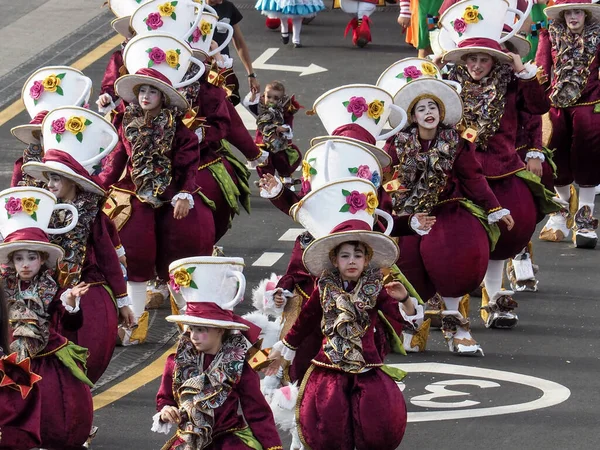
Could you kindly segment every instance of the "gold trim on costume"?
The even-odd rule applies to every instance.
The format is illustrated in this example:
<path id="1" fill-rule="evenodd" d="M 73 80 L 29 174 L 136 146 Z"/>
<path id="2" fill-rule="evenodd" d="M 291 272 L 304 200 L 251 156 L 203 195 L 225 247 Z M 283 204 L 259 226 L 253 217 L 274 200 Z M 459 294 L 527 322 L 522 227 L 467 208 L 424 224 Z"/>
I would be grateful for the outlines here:
<path id="1" fill-rule="evenodd" d="M 500 179 L 505 178 L 509 176 L 513 175 L 521 171 L 526 170 L 525 168 L 520 168 L 508 173 L 502 175 L 494 176 L 485 176 L 486 179 L 492 179 L 492 180 L 496 179 Z"/>
<path id="2" fill-rule="evenodd" d="M 313 371 L 315 366 L 312 364 L 307 370 L 303 379 L 300 386 L 297 399 L 295 408 L 296 422 L 299 438 L 304 446 L 306 450 L 311 450 L 310 446 L 306 442 L 302 430 L 300 419 L 300 405 L 303 398 L 306 385 Z"/>

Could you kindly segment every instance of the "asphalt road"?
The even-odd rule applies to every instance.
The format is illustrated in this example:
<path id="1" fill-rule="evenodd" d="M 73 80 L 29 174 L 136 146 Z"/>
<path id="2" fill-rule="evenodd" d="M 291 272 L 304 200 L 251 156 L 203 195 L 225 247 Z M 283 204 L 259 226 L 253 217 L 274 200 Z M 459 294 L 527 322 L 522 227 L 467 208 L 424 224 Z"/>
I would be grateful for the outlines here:
<path id="1" fill-rule="evenodd" d="M 433 331 L 426 352 L 407 356 L 392 355 L 387 362 L 401 365 L 409 374 L 403 387 L 409 411 L 409 424 L 401 448 L 458 448 L 465 450 L 489 448 L 540 449 L 598 449 L 600 440 L 597 406 L 600 402 L 599 359 L 597 325 L 600 320 L 598 279 L 600 251 L 575 250 L 570 243 L 551 244 L 534 240 L 534 257 L 540 269 L 540 292 L 518 294 L 520 323 L 515 330 L 486 330 L 477 315 L 478 297 L 471 300 L 472 331 L 485 350 L 485 357 L 461 358 L 449 353 L 439 331 Z M 350 38 L 343 39 L 343 31 L 348 19 L 341 11 L 325 11 L 303 29 L 301 50 L 281 44 L 278 34 L 265 29 L 263 18 L 253 9 L 251 0 L 236 1 L 245 17 L 241 24 L 254 60 L 269 48 L 279 49 L 267 64 L 308 67 L 311 63 L 326 68 L 325 72 L 300 77 L 298 71 L 256 69 L 262 84 L 278 79 L 308 110 L 316 98 L 328 89 L 351 83 L 374 83 L 385 68 L 397 60 L 415 54 L 405 43 L 396 22 L 396 8 L 379 9 L 373 16 L 373 44 L 363 50 L 351 47 Z M 92 449 L 159 449 L 166 439 L 149 431 L 160 374 L 160 358 L 171 345 L 175 330 L 162 320 L 169 311 L 165 308 L 153 313 L 152 333 L 146 345 L 136 348 L 118 349 L 109 370 L 96 391 L 96 425 L 101 427 Z M 23 148 L 9 133 L 11 127 L 28 122 L 27 114 L 22 112 L 11 119 L 6 109 L 19 96 L 22 83 L 35 68 L 52 64 L 69 64 L 113 36 L 109 27 L 110 13 L 103 12 L 78 27 L 69 24 L 74 31 L 50 46 L 42 41 L 32 42 L 39 52 L 0 78 L 0 124 L 0 186 L 8 187 L 13 163 Z M 245 257 L 248 291 L 271 272 L 283 274 L 293 242 L 279 239 L 288 229 L 300 227 L 260 197 L 254 196 L 251 216 L 243 213 L 235 219 L 233 228 L 220 242 L 227 255 Z M 306 150 L 312 137 L 322 135 L 324 130 L 316 117 L 299 114 L 295 121 L 295 134 L 299 148 Z M 108 56 L 104 56 L 83 70 L 93 80 L 97 93 Z M 252 266 L 265 252 L 284 253 L 272 266 Z M 32 11 L 31 1 L 21 5 L 23 15 Z M 17 5 L 9 12 L 18 18 L 21 11 Z M 60 29 L 60 20 L 43 25 Z M 10 38 L 20 41 L 26 34 L 17 33 Z M 244 312 L 250 307 L 248 299 L 239 311 Z M 9 25 L 8 21 L 0 20 L 0 30 Z"/>

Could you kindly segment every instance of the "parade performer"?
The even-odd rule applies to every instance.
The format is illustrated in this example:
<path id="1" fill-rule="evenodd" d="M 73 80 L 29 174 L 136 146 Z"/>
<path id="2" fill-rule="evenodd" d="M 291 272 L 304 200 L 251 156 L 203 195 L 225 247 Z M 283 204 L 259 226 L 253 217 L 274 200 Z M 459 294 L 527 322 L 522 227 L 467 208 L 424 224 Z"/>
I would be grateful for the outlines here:
<path id="1" fill-rule="evenodd" d="M 387 141 L 386 148 L 393 161 L 393 170 L 397 176 L 393 184 L 392 196 L 395 214 L 409 218 L 413 213 L 425 212 L 437 219 L 429 232 L 418 230 L 415 235 L 401 238 L 399 244 L 401 257 L 397 264 L 422 297 L 431 298 L 437 294 L 441 295 L 447 309 L 443 314 L 442 329 L 451 351 L 461 354 L 475 354 L 482 351 L 471 335 L 467 311 L 458 312 L 461 298 L 479 286 L 484 277 L 490 253 L 490 240 L 494 245 L 500 230 L 489 225 L 501 221 L 510 230 L 514 224 L 510 212 L 502 207 L 490 189 L 475 155 L 473 145 L 462 139 L 454 127 L 462 118 L 462 103 L 458 93 L 443 81 L 432 79 L 418 79 L 405 85 L 395 96 L 395 103 L 410 113 L 411 125 Z"/>
<path id="2" fill-rule="evenodd" d="M 51 237 L 51 242 L 65 249 L 66 256 L 58 265 L 58 280 L 62 288 L 70 288 L 84 281 L 90 288 L 81 299 L 81 308 L 83 312 L 83 324 L 75 333 L 56 324 L 58 331 L 70 340 L 88 349 L 89 355 L 87 362 L 88 376 L 94 383 L 100 378 L 109 365 L 117 340 L 117 327 L 120 321 L 126 329 L 134 325 L 133 313 L 130 307 L 131 300 L 127 293 L 127 286 L 120 266 L 119 255 L 125 256 L 123 247 L 115 248 L 113 243 L 120 240 L 115 225 L 102 210 L 106 193 L 92 179 L 88 172 L 74 156 L 82 156 L 75 147 L 66 148 L 65 139 L 62 143 L 63 151 L 52 149 L 47 150 L 41 163 L 30 162 L 22 167 L 25 173 L 47 184 L 47 189 L 63 203 L 73 205 L 79 213 L 79 219 L 74 229 L 69 232 Z M 54 215 L 51 220 L 53 227 L 60 227 L 71 218 L 66 215 Z M 94 114 L 94 122 L 89 125 L 88 133 L 103 119 Z M 51 136 L 47 136 L 45 143 L 49 148 Z M 69 111 L 62 109 L 61 114 L 69 115 Z M 139 327 L 147 327 L 147 323 L 140 323 Z M 82 113 L 73 108 L 72 114 Z"/>
<path id="3" fill-rule="evenodd" d="M 352 39 L 353 45 L 360 47 L 365 47 L 371 40 L 371 21 L 370 17 L 375 10 L 379 0 L 367 0 L 363 1 L 355 0 L 340 0 L 340 8 L 345 12 L 351 15 L 352 18 L 346 27 L 344 35 L 345 37 L 352 30 Z"/>
<path id="4" fill-rule="evenodd" d="M 418 57 L 423 58 L 432 53 L 429 34 L 431 30 L 435 29 L 439 18 L 439 10 L 443 0 L 399 0 L 400 12 L 398 18 L 398 22 L 406 31 L 406 42 L 418 49 Z M 412 10 L 416 12 L 413 18 Z"/>
<path id="5" fill-rule="evenodd" d="M 536 176 L 525 170 L 525 165 L 515 151 L 517 128 L 517 105 L 532 114 L 544 114 L 549 106 L 543 92 L 543 87 L 536 78 L 537 67 L 532 64 L 523 65 L 519 56 L 505 51 L 498 42 L 501 38 L 504 22 L 505 3 L 492 0 L 478 5 L 478 10 L 469 9 L 460 3 L 450 7 L 441 19 L 443 27 L 450 32 L 458 46 L 444 55 L 444 61 L 457 63 L 449 75 L 449 79 L 461 83 L 464 108 L 462 136 L 476 144 L 476 155 L 491 188 L 501 205 L 510 211 L 516 225 L 509 231 L 504 224 L 500 223 L 501 234 L 495 249 L 491 254 L 484 280 L 486 289 L 482 298 L 482 317 L 488 327 L 499 327 L 510 328 L 516 325 L 518 318 L 514 311 L 517 305 L 511 296 L 513 291 L 501 291 L 504 260 L 518 254 L 527 244 L 535 229 L 538 212 L 544 214 L 554 211 L 556 207 Z M 453 25 L 446 22 L 457 16 L 468 19 L 458 32 Z"/>
<path id="6" fill-rule="evenodd" d="M 598 239 L 596 232 L 598 221 L 594 216 L 595 187 L 600 183 L 600 104 L 600 82 L 597 75 L 600 69 L 598 58 L 600 46 L 600 6 L 593 4 L 588 0 L 557 0 L 554 5 L 546 8 L 545 13 L 552 22 L 548 29 L 541 32 L 536 61 L 543 70 L 543 81 L 551 103 L 550 118 L 552 125 L 552 134 L 548 146 L 554 150 L 554 160 L 557 166 L 557 177 L 555 181 L 555 189 L 558 195 L 558 202 L 562 207 L 561 211 L 551 216 L 540 235 L 541 240 L 560 241 L 569 236 L 572 227 L 575 245 L 580 248 L 595 248 Z M 576 211 L 569 206 L 577 201 L 572 182 L 579 184 L 579 199 Z"/>
<path id="7" fill-rule="evenodd" d="M 300 439 L 308 449 L 396 449 L 401 442 L 406 424 L 406 409 L 401 391 L 383 366 L 383 355 L 379 352 L 375 337 L 374 324 L 380 310 L 401 329 L 403 320 L 399 312 L 398 302 L 408 299 L 404 289 L 396 282 L 384 285 L 380 267 L 390 267 L 398 257 L 398 248 L 391 238 L 372 230 L 375 200 L 363 205 L 358 202 L 360 194 L 376 199 L 374 186 L 369 182 L 361 180 L 353 181 L 346 179 L 320 187 L 301 203 L 294 207 L 294 215 L 304 226 L 311 225 L 310 233 L 319 237 L 304 250 L 303 261 L 310 273 L 318 277 L 317 286 L 295 323 L 282 341 L 274 345 L 270 358 L 276 361 L 267 369 L 267 375 L 275 374 L 282 360 L 293 361 L 296 350 L 304 338 L 317 331 L 322 334 L 322 344 L 303 380 L 297 403 L 297 414 Z M 324 229 L 330 229 L 330 234 L 318 236 Z M 342 195 L 347 189 L 349 197 Z"/>
<path id="8" fill-rule="evenodd" d="M 257 339 L 260 329 L 233 313 L 233 308 L 241 301 L 245 287 L 242 258 L 194 257 L 173 262 L 170 267 L 172 292 L 186 301 L 185 314 L 168 316 L 166 320 L 185 326 L 185 331 L 180 337 L 176 353 L 168 357 L 157 397 L 157 409 L 152 430 L 169 434 L 172 424 L 177 425 L 177 432 L 162 449 L 251 449 L 283 450 L 270 409 L 260 391 L 259 375 L 246 362 L 247 352 Z"/>
<path id="9" fill-rule="evenodd" d="M 257 166 L 257 173 L 261 178 L 264 173 L 277 174 L 281 177 L 291 177 L 301 162 L 303 156 L 297 146 L 292 143 L 293 135 L 293 117 L 299 111 L 300 107 L 294 96 L 286 96 L 284 85 L 278 81 L 272 81 L 266 85 L 264 94 L 254 100 L 248 95 L 244 100 L 244 105 L 256 116 L 257 128 L 255 139 L 257 146 L 269 153 L 269 158 L 263 163 Z"/>
<path id="10" fill-rule="evenodd" d="M 92 425 L 93 410 L 90 389 L 93 385 L 85 373 L 87 350 L 74 344 L 58 333 L 53 324 L 58 321 L 66 328 L 76 331 L 82 324 L 82 313 L 80 309 L 80 297 L 86 294 L 89 286 L 83 283 L 61 293 L 52 269 L 64 254 L 63 249 L 49 242 L 45 232 L 56 199 L 44 190 L 26 187 L 5 190 L 0 195 L 7 207 L 0 219 L 0 230 L 5 238 L 0 247 L 0 262 L 3 266 L 2 277 L 6 296 L 12 341 L 4 350 L 5 356 L 0 359 L 0 396 L 3 400 L 0 404 L 0 429 L 2 433 L 0 449 L 21 450 L 39 447 L 69 449 L 79 449 L 86 441 Z M 71 208 L 76 222 L 77 211 Z"/>
<path id="11" fill-rule="evenodd" d="M 289 44 L 289 30 L 288 19 L 291 19 L 292 25 L 292 41 L 296 49 L 302 47 L 300 40 L 301 29 L 304 18 L 314 18 L 316 14 L 325 8 L 322 0 L 258 0 L 255 6 L 256 9 L 269 18 L 280 18 L 281 38 L 283 44 Z"/>

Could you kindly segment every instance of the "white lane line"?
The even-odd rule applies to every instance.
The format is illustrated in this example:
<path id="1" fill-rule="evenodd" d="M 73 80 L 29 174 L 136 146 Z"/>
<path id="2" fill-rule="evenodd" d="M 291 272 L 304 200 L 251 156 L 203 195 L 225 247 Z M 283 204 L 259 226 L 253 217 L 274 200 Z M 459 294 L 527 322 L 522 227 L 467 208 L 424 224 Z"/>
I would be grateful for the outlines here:
<path id="1" fill-rule="evenodd" d="M 265 252 L 251 265 L 253 266 L 270 267 L 274 265 L 284 254 L 279 252 Z"/>
<path id="2" fill-rule="evenodd" d="M 290 228 L 277 240 L 282 241 L 295 241 L 297 237 L 301 234 L 306 230 L 302 228 Z"/>
<path id="3" fill-rule="evenodd" d="M 256 130 L 256 119 L 249 110 L 240 103 L 235 108 L 242 120 L 247 130 Z"/>

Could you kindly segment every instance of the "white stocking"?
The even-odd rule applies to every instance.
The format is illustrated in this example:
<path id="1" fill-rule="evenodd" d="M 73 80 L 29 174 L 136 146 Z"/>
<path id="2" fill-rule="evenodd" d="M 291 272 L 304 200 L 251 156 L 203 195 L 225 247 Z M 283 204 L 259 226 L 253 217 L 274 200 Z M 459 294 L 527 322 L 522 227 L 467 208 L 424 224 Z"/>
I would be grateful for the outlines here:
<path id="1" fill-rule="evenodd" d="M 340 0 L 340 8 L 345 12 L 352 15 L 357 15 L 359 6 L 359 2 L 355 0 Z"/>
<path id="2" fill-rule="evenodd" d="M 503 260 L 488 260 L 488 267 L 484 279 L 484 284 L 488 294 L 491 300 L 493 295 L 501 290 L 502 285 L 504 262 Z"/>
<path id="3" fill-rule="evenodd" d="M 370 16 L 376 9 L 376 5 L 371 3 L 363 2 L 358 2 L 358 9 L 357 13 L 359 20 L 363 18 L 363 16 L 365 16 L 370 17 Z"/>
<path id="4" fill-rule="evenodd" d="M 281 17 L 280 22 L 281 20 L 281 34 L 288 34 L 289 32 L 288 22 L 286 17 Z"/>
<path id="5" fill-rule="evenodd" d="M 292 40 L 294 44 L 299 44 L 300 42 L 300 36 L 302 25 L 303 17 L 295 17 L 292 19 L 293 27 L 293 36 Z"/>
<path id="6" fill-rule="evenodd" d="M 135 316 L 136 322 L 143 313 L 145 309 L 146 299 L 146 290 L 147 282 L 135 282 L 127 281 L 127 290 L 128 294 L 132 301 L 132 309 Z"/>
<path id="7" fill-rule="evenodd" d="M 594 210 L 595 192 L 595 187 L 579 187 L 579 202 L 578 209 L 586 205 L 590 207 L 593 215 Z"/>
<path id="8" fill-rule="evenodd" d="M 566 185 L 566 186 L 555 187 L 555 191 L 556 191 L 560 199 L 568 203 L 570 198 L 570 185 Z"/>

